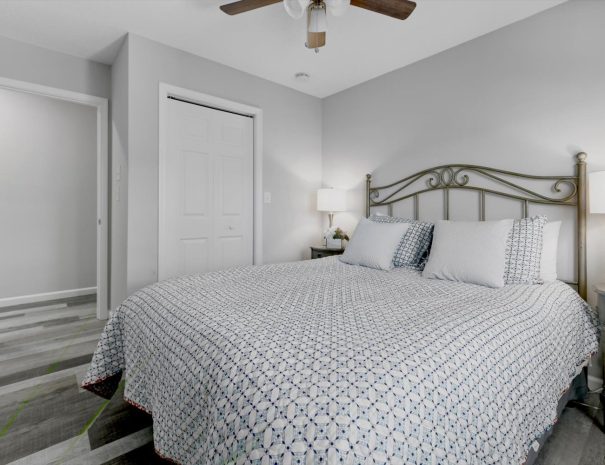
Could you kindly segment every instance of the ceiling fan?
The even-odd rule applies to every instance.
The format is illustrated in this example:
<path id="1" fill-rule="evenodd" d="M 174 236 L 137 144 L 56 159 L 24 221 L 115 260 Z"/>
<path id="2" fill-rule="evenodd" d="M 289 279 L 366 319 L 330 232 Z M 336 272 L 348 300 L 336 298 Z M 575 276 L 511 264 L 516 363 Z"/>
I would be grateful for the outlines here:
<path id="1" fill-rule="evenodd" d="M 325 45 L 326 41 L 327 21 L 327 11 L 336 16 L 342 15 L 351 5 L 389 16 L 397 19 L 404 20 L 415 10 L 416 3 L 409 0 L 239 0 L 219 7 L 222 11 L 230 15 L 235 15 L 277 3 L 283 1 L 287 13 L 294 19 L 301 19 L 306 12 L 307 20 L 307 40 L 305 44 L 307 48 L 314 49 L 317 53 L 319 48 Z"/>

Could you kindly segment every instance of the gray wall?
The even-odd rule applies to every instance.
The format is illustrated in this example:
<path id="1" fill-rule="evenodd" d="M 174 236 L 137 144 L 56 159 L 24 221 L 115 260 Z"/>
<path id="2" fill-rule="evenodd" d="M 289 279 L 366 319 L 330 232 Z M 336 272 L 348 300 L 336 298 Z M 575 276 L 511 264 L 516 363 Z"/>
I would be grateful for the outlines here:
<path id="1" fill-rule="evenodd" d="M 128 40 L 125 40 L 111 68 L 111 105 L 112 111 L 111 126 L 112 148 L 110 177 L 111 191 L 111 200 L 109 204 L 111 209 L 110 259 L 110 309 L 114 309 L 127 297 L 127 258 L 128 200 L 127 195 L 128 159 L 129 95 L 128 91 L 129 53 L 129 47 Z"/>
<path id="2" fill-rule="evenodd" d="M 420 169 L 449 162 L 474 163 L 532 173 L 573 174 L 573 154 L 580 150 L 588 152 L 589 170 L 605 170 L 605 9 L 605 2 L 589 1 L 572 1 L 439 54 L 324 99 L 323 152 L 323 184 L 351 189 L 352 212 L 337 215 L 336 222 L 351 230 L 363 212 L 365 174 L 374 172 L 376 181 L 391 181 Z M 605 217 L 592 215 L 589 219 L 588 244 L 589 284 L 605 280 Z M 423 207 L 431 208 L 440 198 L 425 201 Z M 569 251 L 573 249 L 569 234 L 564 241 Z M 595 294 L 590 291 L 590 302 L 595 303 Z M 600 370 L 594 366 L 594 373 L 598 375 Z"/>
<path id="3" fill-rule="evenodd" d="M 297 260 L 308 255 L 308 246 L 319 241 L 320 217 L 315 210 L 315 193 L 321 182 L 321 137 L 322 109 L 320 100 L 234 69 L 134 35 L 129 35 L 128 44 L 128 179 L 128 222 L 127 277 L 128 293 L 157 280 L 158 196 L 158 85 L 163 82 L 262 108 L 263 112 L 263 190 L 272 192 L 273 200 L 270 205 L 265 204 L 263 214 L 263 246 L 265 262 Z M 127 179 L 123 177 L 122 189 Z"/>
<path id="4" fill-rule="evenodd" d="M 75 57 L 6 38 L 0 36 L 0 76 L 12 79 L 25 81 L 91 95 L 108 98 L 110 93 L 110 66 Z"/>
<path id="5" fill-rule="evenodd" d="M 96 286 L 96 108 L 26 93 L 0 89 L 0 216 L 2 223 L 0 230 L 0 298 L 85 288 Z"/>

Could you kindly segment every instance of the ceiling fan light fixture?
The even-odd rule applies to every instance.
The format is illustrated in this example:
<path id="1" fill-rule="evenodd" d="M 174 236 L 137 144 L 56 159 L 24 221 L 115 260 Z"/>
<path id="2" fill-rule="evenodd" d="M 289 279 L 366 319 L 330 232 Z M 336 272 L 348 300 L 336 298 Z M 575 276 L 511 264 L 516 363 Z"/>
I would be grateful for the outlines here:
<path id="1" fill-rule="evenodd" d="M 325 0 L 326 5 L 332 15 L 337 16 L 341 16 L 345 14 L 351 4 L 351 0 Z"/>
<path id="2" fill-rule="evenodd" d="M 324 3 L 311 3 L 308 8 L 308 33 L 321 33 L 327 31 L 327 20 L 326 7 Z"/>
<path id="3" fill-rule="evenodd" d="M 318 52 L 320 47 L 326 46 L 327 19 L 327 8 L 331 14 L 338 16 L 346 12 L 351 4 L 356 7 L 361 8 L 401 20 L 407 19 L 416 7 L 416 2 L 411 0 L 288 0 L 235 0 L 230 3 L 221 5 L 220 10 L 229 15 L 236 15 L 278 3 L 283 1 L 286 12 L 293 18 L 298 19 L 306 14 L 307 29 L 305 46 Z"/>
<path id="4" fill-rule="evenodd" d="M 311 1 L 312 0 L 283 0 L 284 7 L 288 15 L 294 19 L 298 19 L 302 18 L 306 11 Z"/>

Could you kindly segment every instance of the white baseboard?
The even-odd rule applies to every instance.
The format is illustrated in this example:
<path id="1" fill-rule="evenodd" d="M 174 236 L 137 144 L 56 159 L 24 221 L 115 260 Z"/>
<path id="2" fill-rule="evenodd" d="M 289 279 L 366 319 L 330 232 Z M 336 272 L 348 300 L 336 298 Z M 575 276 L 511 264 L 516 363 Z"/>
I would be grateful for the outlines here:
<path id="1" fill-rule="evenodd" d="M 592 375 L 588 375 L 588 388 L 591 390 L 595 390 L 603 387 L 603 379 L 597 377 Z"/>
<path id="2" fill-rule="evenodd" d="M 28 295 L 4 298 L 0 298 L 0 308 L 24 304 L 34 303 L 75 297 L 93 294 L 97 292 L 97 287 L 89 287 L 87 288 L 75 289 Z"/>

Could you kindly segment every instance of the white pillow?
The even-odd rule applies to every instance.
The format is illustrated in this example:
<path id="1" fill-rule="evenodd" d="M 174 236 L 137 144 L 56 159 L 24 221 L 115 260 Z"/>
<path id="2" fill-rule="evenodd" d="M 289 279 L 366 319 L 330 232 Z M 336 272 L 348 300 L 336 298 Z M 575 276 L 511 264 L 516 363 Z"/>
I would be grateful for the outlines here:
<path id="1" fill-rule="evenodd" d="M 477 284 L 495 288 L 504 287 L 505 255 L 507 244 L 507 240 L 513 224 L 513 219 L 508 220 L 475 222 L 453 221 L 438 221 L 435 225 L 432 246 L 428 261 L 421 276 L 428 278 L 433 278 Z"/>
<path id="2" fill-rule="evenodd" d="M 561 221 L 554 222 L 549 222 L 544 226 L 543 237 L 543 244 L 540 265 L 540 277 L 544 282 L 557 280 L 557 266 L 558 246 L 559 234 L 561 225 Z"/>
<path id="3" fill-rule="evenodd" d="M 363 217 L 358 224 L 356 229 L 340 260 L 346 263 L 385 270 L 390 270 L 393 266 L 393 259 L 395 251 L 410 225 L 406 223 L 380 223 L 371 221 Z"/>

